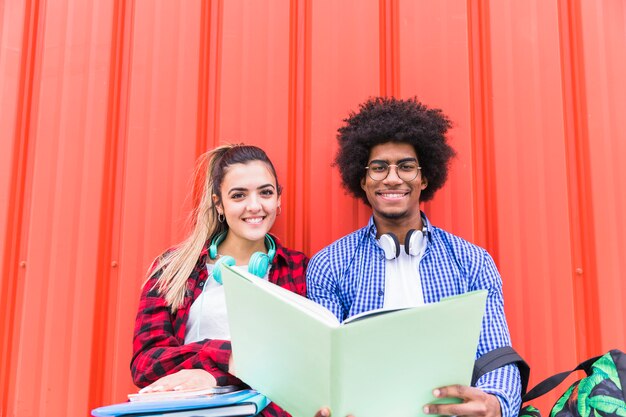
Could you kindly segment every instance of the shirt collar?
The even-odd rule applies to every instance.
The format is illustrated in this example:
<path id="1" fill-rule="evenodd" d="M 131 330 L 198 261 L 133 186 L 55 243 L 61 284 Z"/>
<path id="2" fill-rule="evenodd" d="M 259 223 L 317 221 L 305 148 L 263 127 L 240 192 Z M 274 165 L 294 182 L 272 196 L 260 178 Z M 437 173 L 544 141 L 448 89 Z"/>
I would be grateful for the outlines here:
<path id="1" fill-rule="evenodd" d="M 270 235 L 273 239 L 275 243 L 276 249 L 276 255 L 274 256 L 280 256 L 285 262 L 287 259 L 287 255 L 283 246 L 279 239 L 275 236 L 275 235 L 271 234 Z"/>
<path id="2" fill-rule="evenodd" d="M 376 239 L 377 229 L 375 224 L 373 214 L 369 220 L 367 225 L 365 228 L 366 232 L 374 239 Z M 427 230 L 427 236 L 429 237 L 429 241 L 432 237 L 433 227 L 429 220 L 423 211 L 420 211 L 421 216 L 423 223 Z"/>

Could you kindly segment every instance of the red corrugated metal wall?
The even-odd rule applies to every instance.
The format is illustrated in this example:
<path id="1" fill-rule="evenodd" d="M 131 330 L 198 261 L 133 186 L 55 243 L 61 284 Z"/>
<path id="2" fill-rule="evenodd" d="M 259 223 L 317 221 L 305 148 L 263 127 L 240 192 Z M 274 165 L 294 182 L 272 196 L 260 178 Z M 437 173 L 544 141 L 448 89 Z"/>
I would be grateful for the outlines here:
<path id="1" fill-rule="evenodd" d="M 335 131 L 349 110 L 371 95 L 417 96 L 426 103 L 443 108 L 456 123 L 450 137 L 458 153 L 448 184 L 425 209 L 435 223 L 485 247 L 493 254 L 503 276 L 507 313 L 514 343 L 533 366 L 532 382 L 610 348 L 626 349 L 626 285 L 620 277 L 626 266 L 626 135 L 620 119 L 626 112 L 626 5 L 620 0 L 441 1 L 383 0 L 162 1 L 146 0 L 0 0 L 0 384 L 1 416 L 86 415 L 91 407 L 122 400 L 133 389 L 128 369 L 134 315 L 145 270 L 155 255 L 183 236 L 185 214 L 191 205 L 189 180 L 195 156 L 223 141 L 242 141 L 263 146 L 275 162 L 285 189 L 283 214 L 274 229 L 286 244 L 310 253 L 365 223 L 369 212 L 342 192 L 337 171 L 330 166 L 335 148 Z"/>

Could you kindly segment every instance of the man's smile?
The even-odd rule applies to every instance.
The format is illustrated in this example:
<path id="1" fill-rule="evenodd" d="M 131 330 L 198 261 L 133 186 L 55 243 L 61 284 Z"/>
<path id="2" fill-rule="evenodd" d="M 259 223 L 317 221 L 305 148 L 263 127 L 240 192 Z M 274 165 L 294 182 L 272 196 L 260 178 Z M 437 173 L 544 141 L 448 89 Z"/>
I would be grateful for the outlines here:
<path id="1" fill-rule="evenodd" d="M 376 191 L 375 194 L 380 197 L 381 197 L 386 200 L 399 200 L 404 198 L 408 196 L 410 192 L 411 191 L 397 190 L 383 190 L 379 191 Z"/>

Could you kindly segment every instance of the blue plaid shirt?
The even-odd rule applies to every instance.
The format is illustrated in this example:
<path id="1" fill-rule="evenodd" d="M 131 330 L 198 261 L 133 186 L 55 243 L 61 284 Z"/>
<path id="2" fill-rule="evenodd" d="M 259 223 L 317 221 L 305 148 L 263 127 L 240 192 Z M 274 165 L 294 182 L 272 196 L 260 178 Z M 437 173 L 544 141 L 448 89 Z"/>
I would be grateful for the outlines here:
<path id="1" fill-rule="evenodd" d="M 421 214 L 428 231 L 428 243 L 419 267 L 425 303 L 437 302 L 442 298 L 480 289 L 488 290 L 487 303 L 476 358 L 496 348 L 510 345 L 510 337 L 504 313 L 501 278 L 493 260 L 487 251 L 441 229 L 432 226 L 424 214 Z M 385 256 L 376 239 L 377 229 L 371 217 L 368 225 L 342 238 L 323 249 L 312 258 L 307 269 L 307 297 L 331 310 L 341 321 L 356 314 L 383 307 L 385 285 Z M 514 365 L 509 365 L 486 374 L 477 381 L 476 386 L 488 393 L 496 395 L 500 402 L 503 417 L 516 417 L 521 404 L 521 384 L 518 368 Z"/>

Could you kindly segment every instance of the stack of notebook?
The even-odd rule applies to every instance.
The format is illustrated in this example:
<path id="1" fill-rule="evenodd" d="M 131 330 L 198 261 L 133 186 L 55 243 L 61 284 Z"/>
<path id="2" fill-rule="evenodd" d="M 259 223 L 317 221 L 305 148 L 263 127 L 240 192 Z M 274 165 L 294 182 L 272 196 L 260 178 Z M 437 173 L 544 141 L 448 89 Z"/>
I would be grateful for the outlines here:
<path id="1" fill-rule="evenodd" d="M 185 392 L 177 393 L 172 391 L 159 393 L 165 397 L 169 394 L 170 398 L 156 398 L 160 395 L 149 398 L 152 394 L 138 394 L 141 399 L 102 407 L 92 410 L 92 416 L 99 417 L 121 417 L 126 416 L 139 417 L 146 416 L 155 417 L 159 416 L 168 417 L 218 417 L 253 416 L 259 413 L 270 402 L 267 398 L 253 390 L 243 390 L 229 393 L 217 395 L 211 393 L 198 394 L 198 392 Z M 171 398 L 177 394 L 179 398 Z"/>

